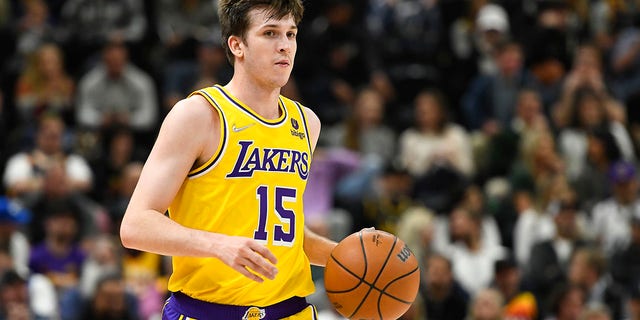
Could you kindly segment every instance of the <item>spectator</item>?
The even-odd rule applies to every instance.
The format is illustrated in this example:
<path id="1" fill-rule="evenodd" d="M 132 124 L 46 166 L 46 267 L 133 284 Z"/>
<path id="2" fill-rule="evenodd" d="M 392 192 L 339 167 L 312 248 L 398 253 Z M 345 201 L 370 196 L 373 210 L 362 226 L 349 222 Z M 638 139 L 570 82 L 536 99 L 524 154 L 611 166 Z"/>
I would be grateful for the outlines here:
<path id="1" fill-rule="evenodd" d="M 621 160 L 621 153 L 613 135 L 608 130 L 596 129 L 589 132 L 587 137 L 586 156 L 586 166 L 573 182 L 572 187 L 576 190 L 579 201 L 583 203 L 582 208 L 587 212 L 591 212 L 595 204 L 605 199 L 611 195 L 611 190 L 608 178 L 609 171 L 612 165 Z"/>
<path id="2" fill-rule="evenodd" d="M 588 133 L 592 130 L 605 130 L 611 133 L 613 136 L 623 159 L 632 162 L 635 158 L 632 141 L 625 127 L 619 122 L 608 120 L 605 113 L 604 104 L 600 97 L 593 90 L 577 90 L 574 99 L 572 121 L 569 122 L 568 127 L 561 129 L 558 139 L 560 151 L 567 164 L 567 174 L 571 182 L 584 171 L 587 163 L 587 153 Z"/>
<path id="3" fill-rule="evenodd" d="M 496 220 L 489 211 L 489 207 L 485 203 L 484 195 L 478 186 L 471 185 L 465 189 L 461 199 L 457 204 L 457 206 L 469 212 L 472 217 L 480 217 L 481 221 L 481 242 L 488 247 L 501 246 L 501 235 Z M 447 252 L 451 246 L 455 245 L 455 242 L 460 240 L 460 235 L 452 223 L 451 213 L 448 212 L 444 215 L 436 216 L 434 223 L 434 249 L 439 252 Z M 450 211 L 453 212 L 456 208 Z"/>
<path id="4" fill-rule="evenodd" d="M 625 123 L 626 122 L 624 109 L 620 102 L 609 95 L 608 91 L 605 85 L 600 52 L 595 46 L 589 45 L 581 45 L 576 51 L 573 60 L 573 66 L 564 81 L 562 92 L 558 101 L 552 108 L 553 123 L 556 128 L 563 128 L 569 126 L 573 119 L 572 117 L 576 114 L 575 108 L 576 104 L 577 92 L 583 89 L 593 92 L 604 108 L 604 118 L 611 122 Z"/>
<path id="5" fill-rule="evenodd" d="M 480 130 L 485 136 L 490 137 L 509 127 L 514 116 L 517 94 L 522 88 L 530 82 L 530 76 L 523 67 L 524 55 L 519 44 L 512 42 L 502 42 L 497 48 L 494 57 L 498 70 L 495 74 L 477 76 L 470 85 L 462 100 L 462 110 L 469 130 Z"/>
<path id="6" fill-rule="evenodd" d="M 130 162 L 129 164 L 125 165 L 120 174 L 119 181 L 114 197 L 110 199 L 106 204 L 110 220 L 112 223 L 111 232 L 117 234 L 120 228 L 120 224 L 125 211 L 128 205 L 143 168 L 143 164 L 139 162 Z"/>
<path id="7" fill-rule="evenodd" d="M 231 77 L 231 71 L 227 62 L 224 51 L 218 40 L 208 40 L 198 42 L 195 46 L 195 59 L 180 60 L 168 62 L 164 70 L 164 91 L 163 104 L 165 112 L 181 99 L 198 89 L 210 86 L 216 83 L 226 83 Z M 175 1 L 166 1 L 173 3 Z"/>
<path id="8" fill-rule="evenodd" d="M 415 206 L 410 208 L 402 214 L 397 224 L 396 233 L 408 246 L 420 262 L 426 261 L 429 255 L 433 254 L 434 250 L 433 239 L 434 235 L 435 214 L 426 207 L 419 206 Z"/>
<path id="9" fill-rule="evenodd" d="M 150 76 L 129 62 L 127 47 L 123 43 L 114 41 L 107 44 L 102 50 L 102 61 L 81 78 L 79 85 L 79 92 L 76 116 L 78 125 L 91 130 L 100 130 L 105 132 L 118 126 L 122 126 L 145 133 L 153 129 L 156 125 L 158 109 L 155 86 Z"/>
<path id="10" fill-rule="evenodd" d="M 304 195 L 305 224 L 316 233 L 338 240 L 349 234 L 353 227 L 353 217 L 345 210 L 339 207 L 334 196 L 339 183 L 343 179 L 348 179 L 351 174 L 359 175 L 360 155 L 356 152 L 341 148 L 330 148 L 318 147 L 313 155 L 313 162 Z"/>
<path id="11" fill-rule="evenodd" d="M 370 35 L 370 44 L 364 50 L 372 50 L 377 53 L 377 58 L 384 67 L 392 86 L 396 91 L 396 102 L 401 106 L 408 102 L 425 83 L 435 84 L 441 76 L 438 70 L 432 67 L 441 51 L 445 26 L 442 5 L 437 1 L 370 1 L 367 22 L 367 30 Z M 384 93 L 388 84 L 383 84 L 386 79 L 384 72 L 377 71 L 381 67 L 373 65 L 374 72 L 372 83 L 388 99 L 393 92 Z M 375 79 L 382 80 L 383 85 L 377 87 Z"/>
<path id="12" fill-rule="evenodd" d="M 380 175 L 373 181 L 372 190 L 365 194 L 360 204 L 355 211 L 355 229 L 365 226 L 373 226 L 379 229 L 395 234 L 398 221 L 408 209 L 414 206 L 414 201 L 411 195 L 412 181 L 407 172 L 392 165 L 388 165 Z"/>
<path id="13" fill-rule="evenodd" d="M 333 0 L 324 3 L 321 7 L 323 13 L 310 22 L 306 39 L 301 39 L 299 45 L 309 48 L 296 59 L 297 69 L 295 76 L 296 80 L 301 84 L 300 90 L 303 97 L 316 102 L 317 112 L 323 123 L 333 123 L 344 119 L 344 111 L 347 106 L 354 105 L 358 92 L 358 88 L 370 86 L 377 91 L 385 104 L 393 95 L 394 89 L 385 73 L 379 66 L 377 51 L 372 48 L 373 42 L 358 18 L 358 1 Z"/>
<path id="14" fill-rule="evenodd" d="M 126 166 L 133 162 L 140 162 L 145 160 L 148 154 L 148 146 L 145 146 L 136 136 L 133 131 L 127 128 L 119 127 L 106 137 L 104 150 L 106 154 L 91 164 L 96 175 L 96 184 L 103 187 L 99 189 L 94 189 L 93 197 L 103 203 L 108 203 L 114 200 L 118 196 L 121 180 Z"/>
<path id="15" fill-rule="evenodd" d="M 581 314 L 579 318 L 581 320 L 613 320 L 610 313 L 606 306 L 600 305 L 595 305 L 593 306 L 588 306 Z"/>
<path id="16" fill-rule="evenodd" d="M 73 101 L 75 86 L 73 79 L 67 74 L 64 65 L 62 52 L 58 46 L 54 44 L 44 44 L 36 49 L 16 84 L 16 105 L 19 111 L 22 122 L 26 125 L 42 116 L 40 115 L 51 113 L 56 114 L 63 118 L 67 124 L 73 124 Z"/>
<path id="17" fill-rule="evenodd" d="M 640 282 L 640 216 L 637 212 L 631 219 L 629 228 L 630 230 L 630 240 L 628 244 L 620 250 L 614 253 L 610 261 L 612 277 L 618 284 L 626 288 L 628 292 L 632 292 L 637 289 L 638 285 Z"/>
<path id="18" fill-rule="evenodd" d="M 125 283 L 128 289 L 138 302 L 137 313 L 144 319 L 155 316 L 161 313 L 166 293 L 166 284 L 168 280 L 166 276 L 166 271 L 171 267 L 166 265 L 169 260 L 164 260 L 162 256 L 133 249 L 125 249 L 123 259 L 123 274 Z"/>
<path id="19" fill-rule="evenodd" d="M 428 313 L 428 319 L 439 320 L 462 320 L 466 317 L 469 300 L 469 295 L 457 282 L 453 276 L 453 269 L 452 262 L 444 256 L 439 254 L 435 254 L 423 258 L 422 279 L 421 287 L 420 291 L 424 306 Z"/>
<path id="20" fill-rule="evenodd" d="M 381 172 L 385 166 L 391 163 L 396 147 L 396 140 L 394 132 L 383 123 L 385 105 L 380 93 L 370 88 L 365 88 L 358 92 L 358 96 L 348 119 L 323 131 L 320 138 L 320 143 L 328 147 L 345 148 L 359 154 L 361 158 L 359 169 L 357 172 L 342 180 L 336 190 L 336 194 L 339 198 L 357 202 L 370 190 L 374 180 Z"/>
<path id="21" fill-rule="evenodd" d="M 510 37 L 510 31 L 509 18 L 506 11 L 499 5 L 492 3 L 486 3 L 479 8 L 475 22 L 475 27 L 474 44 L 479 54 L 477 58 L 478 64 L 478 70 L 481 75 L 494 75 L 498 73 L 500 69 L 496 63 L 494 57 L 500 49 L 500 42 L 507 41 Z"/>
<path id="22" fill-rule="evenodd" d="M 34 246 L 29 259 L 29 266 L 32 272 L 39 273 L 48 276 L 58 289 L 74 289 L 77 285 L 86 255 L 84 251 L 77 240 L 78 233 L 79 219 L 75 214 L 72 209 L 63 204 L 52 205 L 45 219 L 45 238 L 43 242 L 38 243 Z"/>
<path id="23" fill-rule="evenodd" d="M 125 284 L 121 276 L 113 274 L 107 274 L 101 278 L 97 285 L 95 293 L 90 300 L 85 303 L 84 308 L 81 314 L 81 319 L 120 320 L 131 320 L 142 319 L 136 314 L 137 306 L 136 298 L 127 292 Z"/>
<path id="24" fill-rule="evenodd" d="M 439 251 L 446 253 L 450 258 L 453 264 L 454 277 L 459 281 L 463 288 L 472 295 L 474 295 L 490 285 L 493 280 L 494 270 L 493 271 L 495 261 L 503 258 L 506 253 L 506 249 L 499 245 L 484 242 L 482 236 L 482 217 L 463 208 L 459 207 L 452 212 L 450 216 L 450 221 L 451 234 L 454 240 L 453 244 L 450 248 Z"/>
<path id="25" fill-rule="evenodd" d="M 110 274 L 116 274 L 121 272 L 122 264 L 122 256 L 121 247 L 117 239 L 114 239 L 111 235 L 101 234 L 93 237 L 88 243 L 87 248 L 88 257 L 82 267 L 81 276 L 79 280 L 79 288 L 82 295 L 85 298 L 91 297 L 95 295 L 98 283 L 103 276 Z"/>
<path id="26" fill-rule="evenodd" d="M 94 56 L 105 43 L 114 42 L 125 42 L 131 45 L 139 44 L 145 35 L 147 28 L 147 22 L 144 12 L 144 3 L 140 0 L 117 0 L 105 1 L 83 0 L 66 1 L 62 7 L 60 24 L 61 38 L 69 61 L 74 61 L 72 74 L 77 75 L 82 73 L 86 64 L 90 63 Z"/>
<path id="27" fill-rule="evenodd" d="M 399 141 L 400 146 L 399 157 L 401 163 L 413 177 L 417 178 L 425 175 L 432 167 L 445 166 L 459 173 L 469 177 L 474 171 L 471 150 L 470 139 L 463 128 L 448 119 L 445 102 L 441 93 L 433 90 L 427 90 L 419 93 L 415 98 L 414 105 L 415 128 L 406 129 L 401 135 Z"/>
<path id="28" fill-rule="evenodd" d="M 20 205 L 6 197 L 0 195 L 0 251 L 6 251 L 12 262 L 12 267 L 21 277 L 25 278 L 29 275 L 28 261 L 29 259 L 30 245 L 27 238 L 19 228 L 30 221 L 31 217 L 31 213 L 26 209 L 21 207 Z M 4 271 L 0 267 L 0 274 Z"/>
<path id="29" fill-rule="evenodd" d="M 24 12 L 17 22 L 17 51 L 19 58 L 28 57 L 33 54 L 44 44 L 49 41 L 54 41 L 57 36 L 55 26 L 49 14 L 49 8 L 47 2 L 40 0 L 22 1 L 22 8 Z"/>
<path id="30" fill-rule="evenodd" d="M 0 319 L 13 320 L 31 319 L 36 320 L 50 320 L 57 319 L 57 309 L 55 301 L 55 292 L 51 284 L 44 276 L 38 275 L 33 275 L 28 278 L 24 278 L 14 271 L 10 270 L 0 273 Z"/>
<path id="31" fill-rule="evenodd" d="M 92 172 L 87 162 L 81 157 L 72 153 L 67 153 L 63 144 L 64 123 L 60 117 L 51 115 L 45 115 L 39 121 L 38 130 L 36 134 L 36 146 L 31 152 L 21 152 L 10 157 L 5 168 L 3 181 L 8 193 L 13 196 L 24 197 L 30 194 L 41 192 L 43 188 L 43 178 L 46 171 L 57 163 L 63 165 L 70 190 L 81 192 L 88 192 L 92 185 Z"/>
<path id="32" fill-rule="evenodd" d="M 579 320 L 579 317 L 585 307 L 586 296 L 584 291 L 580 286 L 558 283 L 549 298 L 550 309 L 546 317 L 543 318 L 546 320 Z"/>
<path id="33" fill-rule="evenodd" d="M 500 292 L 495 289 L 483 289 L 475 294 L 472 301 L 468 318 L 468 320 L 500 320 L 504 319 L 503 315 L 504 299 Z"/>
<path id="34" fill-rule="evenodd" d="M 33 213 L 34 217 L 29 225 L 29 237 L 32 244 L 38 243 L 44 239 L 44 222 L 46 219 L 46 215 L 52 206 L 62 205 L 67 206 L 76 212 L 81 220 L 82 224 L 79 230 L 79 236 L 81 237 L 105 230 L 106 226 L 109 222 L 103 208 L 85 195 L 74 191 L 70 189 L 65 169 L 61 164 L 56 164 L 47 170 L 44 176 L 42 191 L 25 202 Z"/>
<path id="35" fill-rule="evenodd" d="M 607 265 L 607 261 L 604 255 L 596 249 L 590 248 L 582 248 L 575 252 L 572 258 L 569 266 L 568 279 L 570 283 L 581 287 L 586 291 L 586 305 L 602 304 L 608 307 L 611 313 L 613 319 L 622 319 L 624 314 L 624 303 L 625 301 L 624 290 L 613 282 L 608 274 Z"/>
<path id="36" fill-rule="evenodd" d="M 156 19 L 157 33 L 161 41 L 164 50 L 168 51 L 166 60 L 171 61 L 192 59 L 197 45 L 210 39 L 213 34 L 219 34 L 219 24 L 217 12 L 217 1 L 198 0 L 194 1 L 188 0 L 181 0 L 177 1 L 169 0 L 158 1 L 155 11 L 156 13 Z"/>
<path id="37" fill-rule="evenodd" d="M 520 267 L 513 257 L 508 255 L 504 258 L 497 261 L 494 266 L 494 286 L 502 295 L 505 299 L 504 314 L 504 319 L 509 319 L 532 320 L 537 319 L 538 313 L 538 308 L 536 298 L 531 292 L 527 291 L 522 280 Z"/>
<path id="38" fill-rule="evenodd" d="M 619 31 L 611 49 L 610 64 L 613 76 L 612 89 L 616 97 L 622 101 L 626 101 L 631 96 L 640 92 L 640 78 L 638 75 L 640 71 L 640 30 L 639 26 L 640 20 L 636 13 L 635 17 L 630 18 L 631 22 Z"/>
<path id="39" fill-rule="evenodd" d="M 327 144 L 336 147 L 340 146 L 361 153 L 362 156 L 374 158 L 383 165 L 389 163 L 395 154 L 395 137 L 393 131 L 383 123 L 385 108 L 385 102 L 379 93 L 371 88 L 365 88 L 358 92 L 351 115 L 345 122 L 337 125 L 326 130 L 323 139 Z"/>
<path id="40" fill-rule="evenodd" d="M 629 226 L 633 218 L 640 214 L 640 199 L 638 196 L 638 181 L 637 170 L 634 164 L 629 162 L 620 161 L 615 163 L 609 170 L 609 180 L 612 186 L 612 197 L 597 203 L 594 207 L 592 213 L 592 228 L 597 241 L 598 241 L 602 250 L 609 256 L 625 247 L 630 242 L 630 230 Z"/>
<path id="41" fill-rule="evenodd" d="M 529 89 L 521 89 L 518 93 L 515 108 L 516 112 L 509 126 L 495 135 L 479 143 L 475 141 L 475 160 L 478 172 L 478 179 L 491 179 L 497 177 L 507 176 L 518 156 L 518 151 L 524 141 L 529 141 L 533 136 L 549 130 L 548 122 L 543 112 L 542 107 L 541 97 L 536 91 Z M 486 146 L 481 144 L 486 142 Z"/>
<path id="42" fill-rule="evenodd" d="M 550 214 L 553 220 L 554 226 L 554 233 L 551 238 L 535 244 L 531 249 L 530 257 L 526 264 L 526 282 L 530 285 L 533 292 L 539 301 L 544 301 L 545 298 L 551 295 L 553 290 L 557 284 L 567 281 L 567 277 L 570 259 L 575 251 L 587 245 L 587 242 L 581 234 L 578 224 L 579 207 L 575 197 L 567 196 L 552 204 Z"/>

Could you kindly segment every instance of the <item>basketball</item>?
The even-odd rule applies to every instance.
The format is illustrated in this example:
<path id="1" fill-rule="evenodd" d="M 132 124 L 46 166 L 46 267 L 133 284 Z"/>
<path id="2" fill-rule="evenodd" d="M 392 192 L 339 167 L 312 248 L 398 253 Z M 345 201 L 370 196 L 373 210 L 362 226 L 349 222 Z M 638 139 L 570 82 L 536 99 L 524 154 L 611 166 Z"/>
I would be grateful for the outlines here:
<path id="1" fill-rule="evenodd" d="M 394 235 L 383 231 L 371 229 L 359 231 L 344 238 L 333 250 L 325 268 L 324 277 L 325 288 L 330 301 L 338 312 L 345 317 L 351 319 L 397 319 L 407 311 L 413 302 L 419 289 L 420 275 L 417 259 L 404 242 Z"/>

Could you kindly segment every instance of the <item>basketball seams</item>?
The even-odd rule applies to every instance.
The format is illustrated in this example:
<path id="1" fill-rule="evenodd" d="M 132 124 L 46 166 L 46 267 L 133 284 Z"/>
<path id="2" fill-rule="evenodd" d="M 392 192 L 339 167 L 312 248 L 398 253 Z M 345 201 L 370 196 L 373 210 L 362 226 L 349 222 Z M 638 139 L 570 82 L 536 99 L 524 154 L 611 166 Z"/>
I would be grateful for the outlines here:
<path id="1" fill-rule="evenodd" d="M 388 283 L 383 289 L 379 289 L 381 293 L 379 300 L 379 303 L 383 295 L 385 295 L 393 299 L 406 304 L 412 304 L 412 302 L 406 301 L 394 296 L 391 294 L 386 292 L 386 289 L 391 285 L 397 281 L 401 280 L 401 279 L 409 276 L 418 271 L 419 271 L 419 267 L 416 267 L 416 268 L 409 272 L 403 275 L 399 276 Z"/>
<path id="2" fill-rule="evenodd" d="M 356 289 L 359 285 L 363 283 L 363 282 L 369 285 L 367 282 L 355 273 L 350 270 L 338 260 L 331 254 L 331 259 L 339 266 L 347 272 L 356 278 L 360 280 L 356 286 L 352 288 L 345 290 L 331 290 L 325 289 L 326 292 L 331 293 L 345 293 Z"/>
<path id="3" fill-rule="evenodd" d="M 366 300 L 371 292 L 375 287 L 376 282 L 378 281 L 388 262 L 397 243 L 398 238 L 394 235 L 394 240 L 392 245 L 390 249 L 384 262 L 378 271 L 378 273 L 375 278 L 368 291 L 363 298 L 360 303 L 353 312 L 348 318 L 351 318 L 361 308 L 363 304 Z M 367 261 L 366 256 L 366 252 L 364 244 L 363 235 L 362 237 L 362 230 L 359 234 L 360 241 L 362 248 L 364 256 L 365 266 L 365 272 L 362 277 L 364 278 L 367 274 L 366 270 L 366 263 Z M 378 302 L 378 312 L 381 319 L 383 319 L 381 314 L 380 305 Z M 379 292 L 381 290 L 376 288 Z"/>

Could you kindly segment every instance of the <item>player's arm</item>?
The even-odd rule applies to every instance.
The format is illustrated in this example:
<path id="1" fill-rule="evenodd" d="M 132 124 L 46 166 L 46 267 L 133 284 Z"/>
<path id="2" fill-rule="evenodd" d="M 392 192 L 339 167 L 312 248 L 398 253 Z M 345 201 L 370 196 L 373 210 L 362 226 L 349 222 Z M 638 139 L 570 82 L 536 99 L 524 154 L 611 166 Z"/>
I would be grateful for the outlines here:
<path id="1" fill-rule="evenodd" d="M 333 241 L 314 233 L 305 226 L 304 233 L 304 250 L 309 259 L 311 264 L 321 266 L 325 266 L 333 249 L 337 244 Z M 318 140 L 321 127 L 321 124 L 319 119 L 315 113 L 309 109 L 305 107 L 304 110 L 307 122 L 312 150 L 314 150 Z"/>
<path id="2" fill-rule="evenodd" d="M 202 156 L 205 149 L 212 142 L 219 143 L 220 120 L 217 114 L 201 96 L 193 96 L 176 104 L 165 118 L 154 146 L 145 165 L 122 221 L 120 232 L 122 242 L 125 247 L 172 256 L 216 257 L 239 272 L 256 281 L 263 279 L 247 271 L 246 266 L 268 278 L 273 278 L 277 271 L 271 263 L 276 264 L 276 258 L 266 247 L 249 238 L 235 237 L 188 228 L 183 226 L 163 215 L 181 186 L 188 173 Z"/>

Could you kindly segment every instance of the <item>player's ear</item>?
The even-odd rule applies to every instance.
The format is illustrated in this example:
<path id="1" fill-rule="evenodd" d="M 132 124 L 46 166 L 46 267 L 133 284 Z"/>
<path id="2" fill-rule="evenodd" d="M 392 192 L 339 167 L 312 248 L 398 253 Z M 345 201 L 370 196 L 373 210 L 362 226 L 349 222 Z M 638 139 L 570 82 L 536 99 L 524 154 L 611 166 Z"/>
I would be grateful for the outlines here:
<path id="1" fill-rule="evenodd" d="M 227 41 L 227 44 L 229 48 L 232 53 L 236 58 L 244 56 L 243 55 L 242 44 L 243 42 L 241 38 L 237 36 L 233 35 L 230 35 Z"/>

